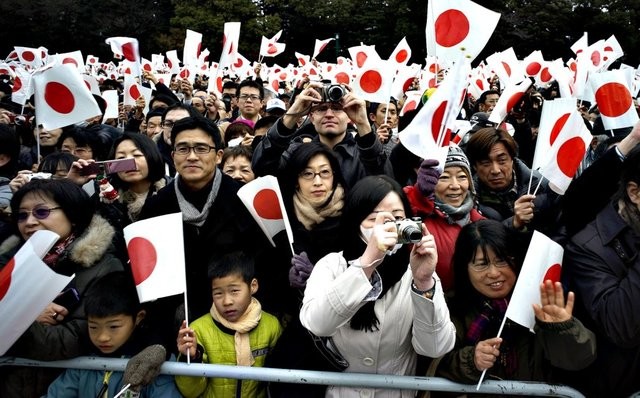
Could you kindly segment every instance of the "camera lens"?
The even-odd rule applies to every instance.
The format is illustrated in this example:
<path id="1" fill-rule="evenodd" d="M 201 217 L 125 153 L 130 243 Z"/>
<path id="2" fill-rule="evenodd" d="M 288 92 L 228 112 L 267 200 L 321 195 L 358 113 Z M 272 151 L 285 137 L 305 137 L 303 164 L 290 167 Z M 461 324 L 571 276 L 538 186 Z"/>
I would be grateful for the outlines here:
<path id="1" fill-rule="evenodd" d="M 343 88 L 339 85 L 333 85 L 328 87 L 326 91 L 327 95 L 327 99 L 331 102 L 337 102 L 341 101 L 345 93 Z"/>

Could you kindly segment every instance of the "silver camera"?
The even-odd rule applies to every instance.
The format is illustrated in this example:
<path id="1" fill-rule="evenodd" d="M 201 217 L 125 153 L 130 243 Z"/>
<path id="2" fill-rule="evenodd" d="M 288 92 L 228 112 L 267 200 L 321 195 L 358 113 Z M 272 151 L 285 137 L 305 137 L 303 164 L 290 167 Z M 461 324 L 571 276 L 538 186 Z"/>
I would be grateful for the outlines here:
<path id="1" fill-rule="evenodd" d="M 321 89 L 320 93 L 322 96 L 322 102 L 334 102 L 332 103 L 340 102 L 347 92 L 342 85 L 336 84 L 325 84 Z"/>
<path id="2" fill-rule="evenodd" d="M 29 174 L 24 174 L 24 177 L 27 182 L 31 181 L 33 179 L 50 179 L 52 175 L 51 173 L 39 172 L 35 173 Z"/>
<path id="3" fill-rule="evenodd" d="M 398 237 L 398 244 L 418 243 L 422 238 L 422 221 L 420 217 L 414 217 L 395 221 Z"/>

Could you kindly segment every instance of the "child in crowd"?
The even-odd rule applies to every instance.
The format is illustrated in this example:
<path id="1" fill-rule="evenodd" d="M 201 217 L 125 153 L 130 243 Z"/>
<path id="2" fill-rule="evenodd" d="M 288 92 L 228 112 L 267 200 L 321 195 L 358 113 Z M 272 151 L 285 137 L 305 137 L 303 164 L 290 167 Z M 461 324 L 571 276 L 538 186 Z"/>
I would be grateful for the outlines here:
<path id="1" fill-rule="evenodd" d="M 247 366 L 263 366 L 268 353 L 274 346 L 282 331 L 277 318 L 261 310 L 261 304 L 252 296 L 258 291 L 258 281 L 254 277 L 254 261 L 240 252 L 233 252 L 223 256 L 210 264 L 208 272 L 211 282 L 213 302 L 210 313 L 199 318 L 187 326 L 185 321 L 178 333 L 177 344 L 180 360 L 185 362 L 188 351 L 191 362 Z M 198 377 L 176 376 L 176 383 L 181 393 L 186 397 L 230 397 L 241 396 L 245 398 L 266 396 L 266 386 L 257 381 Z"/>
<path id="2" fill-rule="evenodd" d="M 149 345 L 140 326 L 146 313 L 141 308 L 133 282 L 125 272 L 113 272 L 99 279 L 87 294 L 84 305 L 88 320 L 89 336 L 92 344 L 98 349 L 101 356 L 115 358 L 133 356 Z M 127 383 L 123 379 L 124 372 L 96 370 L 68 369 L 49 386 L 47 397 L 65 398 L 78 397 L 113 397 L 121 391 Z M 181 397 L 171 376 L 160 375 L 139 391 L 128 390 L 120 397 L 159 397 L 166 398 Z M 164 348 L 158 358 L 148 358 L 152 361 L 164 362 Z"/>

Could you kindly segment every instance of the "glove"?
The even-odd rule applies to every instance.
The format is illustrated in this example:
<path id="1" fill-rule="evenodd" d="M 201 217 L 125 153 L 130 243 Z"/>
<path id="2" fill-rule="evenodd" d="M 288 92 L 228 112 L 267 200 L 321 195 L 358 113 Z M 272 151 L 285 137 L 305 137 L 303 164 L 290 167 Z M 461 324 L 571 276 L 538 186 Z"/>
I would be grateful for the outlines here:
<path id="1" fill-rule="evenodd" d="M 422 163 L 418 171 L 417 175 L 417 179 L 416 186 L 420 193 L 425 197 L 430 199 L 434 199 L 435 186 L 437 184 L 440 173 L 435 167 L 440 163 L 434 159 L 425 159 Z"/>
<path id="2" fill-rule="evenodd" d="M 166 350 L 162 345 L 158 344 L 147 347 L 128 361 L 124 374 L 122 384 L 125 385 L 131 383 L 130 389 L 134 391 L 140 391 L 141 388 L 151 383 L 160 372 L 160 368 L 166 358 Z"/>
<path id="3" fill-rule="evenodd" d="M 302 252 L 300 255 L 294 254 L 291 261 L 292 266 L 289 272 L 289 277 L 290 285 L 295 288 L 303 288 L 306 286 L 306 282 L 312 271 L 314 266 L 309 259 L 306 252 Z"/>

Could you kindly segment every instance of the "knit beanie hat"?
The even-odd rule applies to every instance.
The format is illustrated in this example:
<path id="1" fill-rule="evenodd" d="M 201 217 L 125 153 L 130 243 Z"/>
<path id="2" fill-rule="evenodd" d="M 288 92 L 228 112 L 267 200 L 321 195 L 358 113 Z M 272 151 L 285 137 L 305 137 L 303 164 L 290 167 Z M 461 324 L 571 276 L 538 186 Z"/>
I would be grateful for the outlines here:
<path id="1" fill-rule="evenodd" d="M 473 184 L 471 169 L 469 161 L 467 157 L 461 148 L 455 144 L 451 143 L 450 144 L 444 167 L 445 168 L 450 167 L 457 166 L 463 169 L 467 175 L 469 180 L 469 190 L 475 195 L 475 190 Z"/>

